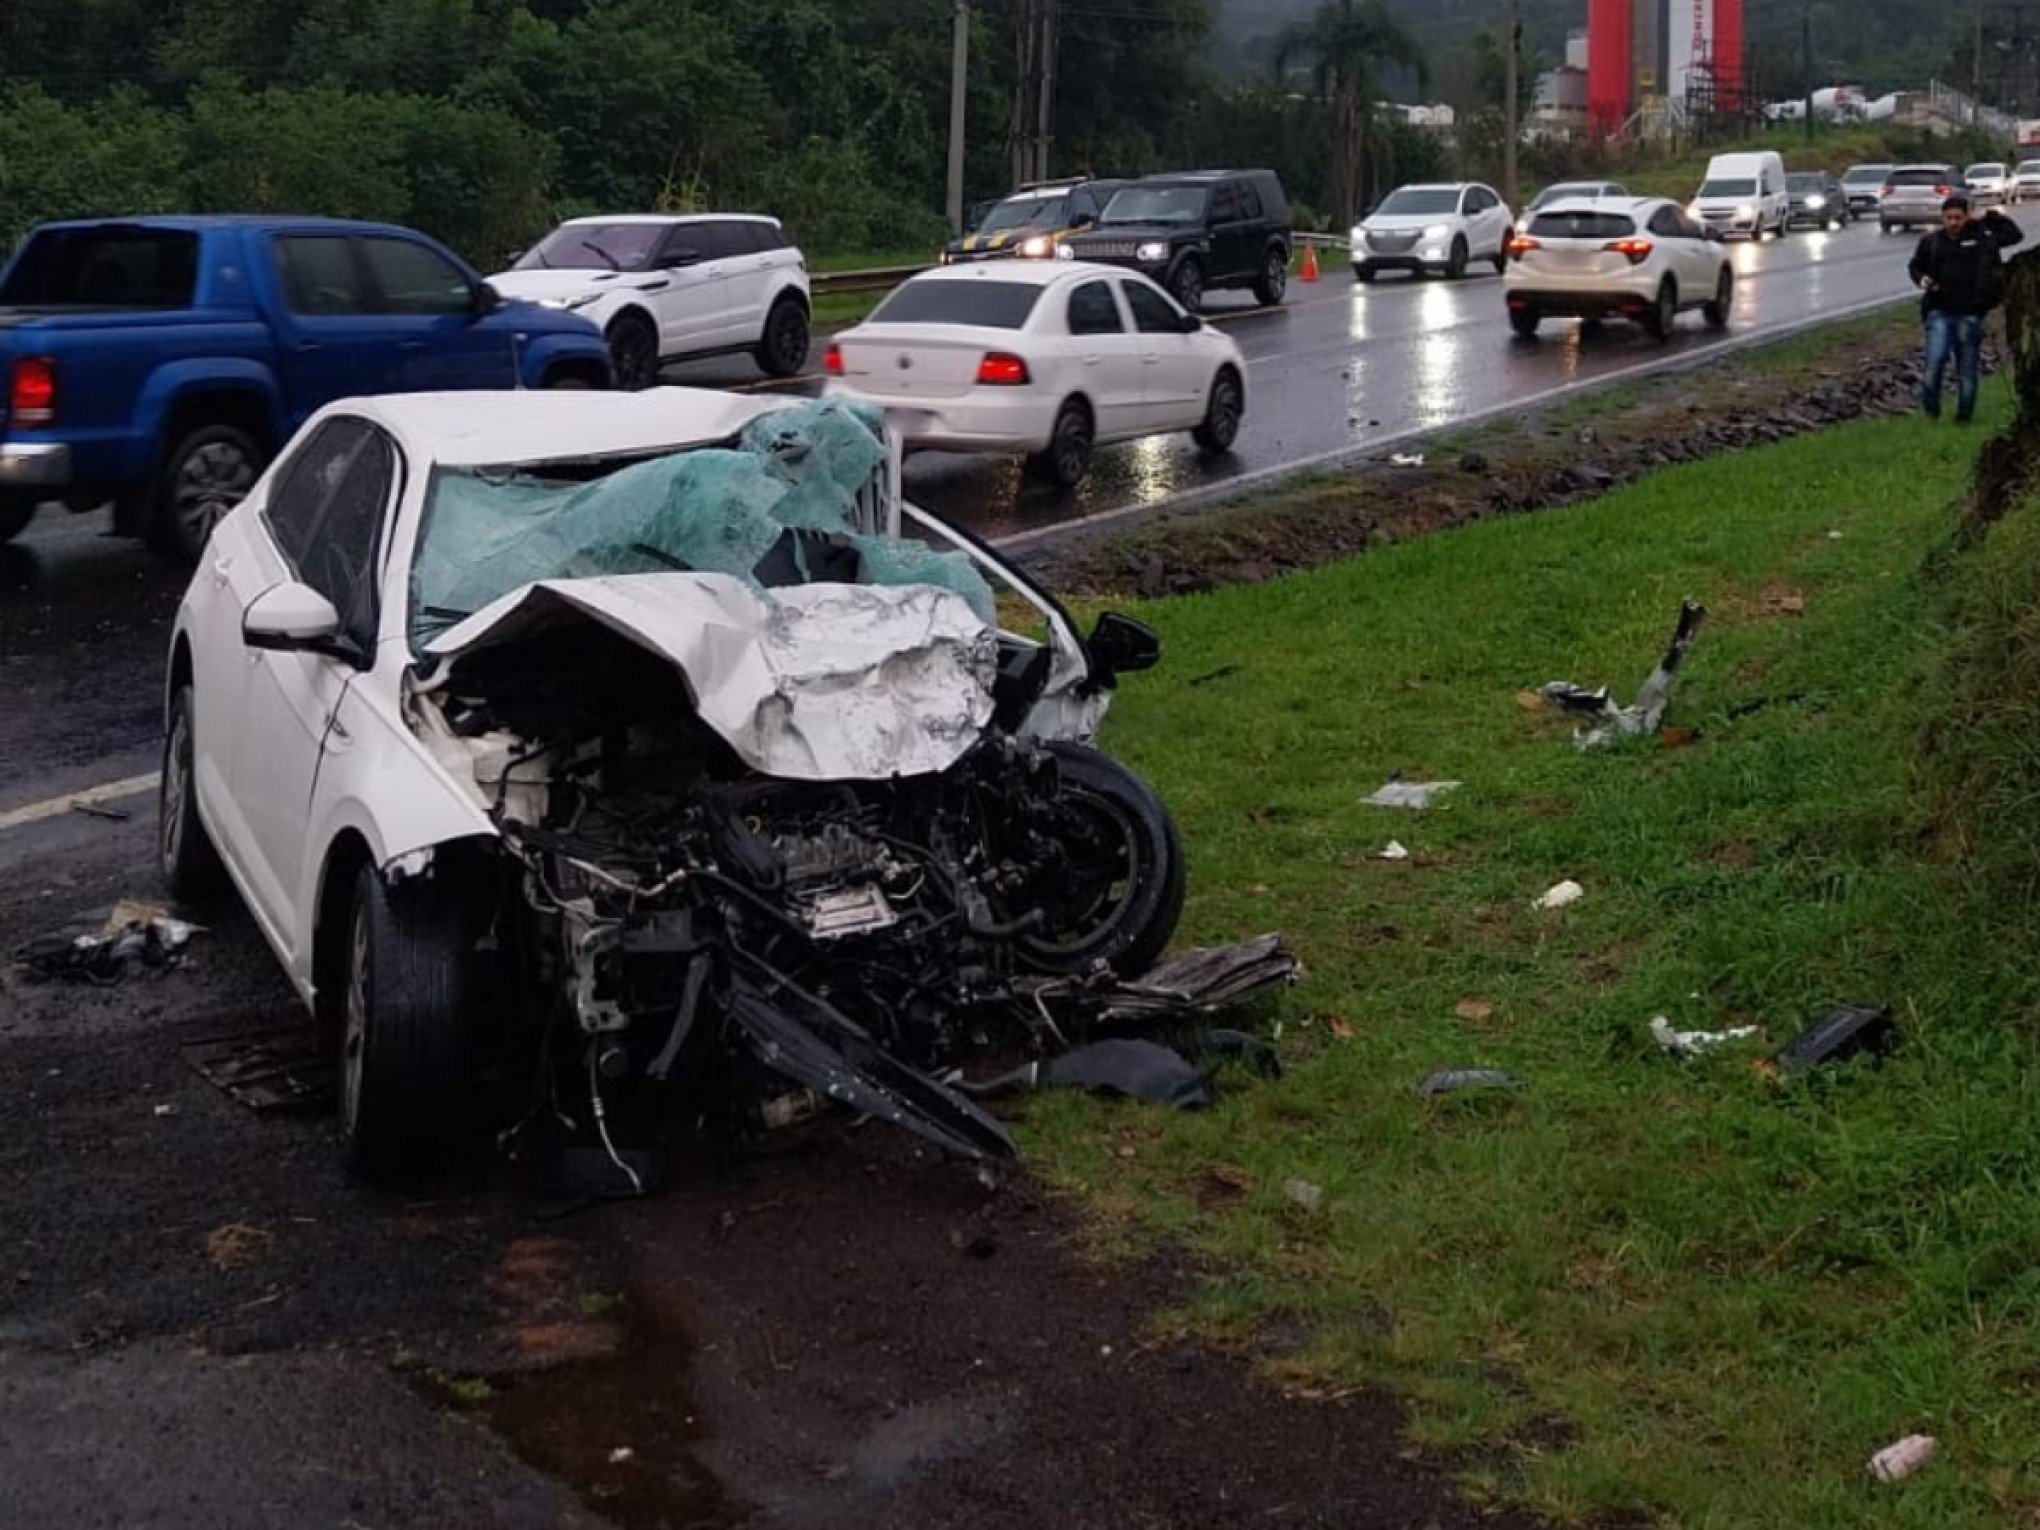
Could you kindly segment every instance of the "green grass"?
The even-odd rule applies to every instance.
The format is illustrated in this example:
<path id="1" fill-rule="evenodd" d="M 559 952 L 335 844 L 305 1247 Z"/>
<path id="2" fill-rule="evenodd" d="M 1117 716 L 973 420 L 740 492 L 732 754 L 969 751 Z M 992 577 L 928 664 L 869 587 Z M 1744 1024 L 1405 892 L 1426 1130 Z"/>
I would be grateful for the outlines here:
<path id="1" fill-rule="evenodd" d="M 1155 781 L 1175 810 L 1191 862 L 1187 941 L 1285 930 L 1310 970 L 1278 1015 L 1291 1070 L 1276 1084 L 1237 1079 L 1217 1110 L 1185 1116 L 1044 1097 L 1024 1125 L 1034 1162 L 1090 1204 L 1106 1244 L 1188 1247 L 1209 1273 L 1167 1324 L 1241 1342 L 1258 1330 L 1303 1337 L 1268 1364 L 1280 1382 L 1314 1392 L 1386 1383 L 1410 1399 L 1414 1440 L 1451 1448 L 1472 1491 L 1526 1503 L 1562 1524 L 1634 1516 L 1687 1527 L 2026 1524 L 2040 1501 L 2040 1069 L 2033 1066 L 2040 958 L 2033 920 L 1945 853 L 1949 835 L 1918 763 L 1929 723 L 1946 716 L 1955 632 L 1945 549 L 1978 435 L 1910 419 L 1861 424 L 1672 471 L 1593 504 L 1428 537 L 1301 577 L 1135 608 L 1164 633 L 1167 663 L 1123 688 L 1107 742 Z M 1633 693 L 1689 594 L 1715 611 L 1674 694 L 1671 722 L 1700 730 L 1695 743 L 1576 753 L 1568 718 L 1522 708 L 1517 694 L 1559 676 Z M 1688 1029 L 1755 1023 L 1780 1043 L 1836 1002 L 1888 1001 L 1903 1027 L 1896 1055 L 1787 1082 L 1761 1075 L 1750 1046 L 1683 1063 L 1659 1054 L 1645 1027 L 1657 1013 Z M 1503 1066 L 1530 1082 L 1521 1094 L 1421 1102 L 1414 1085 L 1436 1067 Z M 1370 810 L 1359 800 L 1396 770 L 1467 783 L 1439 812 Z M 1944 1458 L 1902 1486 L 1868 1480 L 1871 1451 L 1916 1429 L 1939 1436 Z M 1533 913 L 1530 899 L 1565 876 L 1586 884 L 1586 900 L 1560 914 Z M 1324 1187 L 1324 1209 L 1308 1215 L 1282 1194 L 1290 1177 Z M 2022 835 L 2031 803 L 1979 832 Z M 1392 836 L 1417 852 L 1412 864 L 1374 858 Z M 1803 616 L 1775 614 L 1784 593 L 1805 597 Z"/>

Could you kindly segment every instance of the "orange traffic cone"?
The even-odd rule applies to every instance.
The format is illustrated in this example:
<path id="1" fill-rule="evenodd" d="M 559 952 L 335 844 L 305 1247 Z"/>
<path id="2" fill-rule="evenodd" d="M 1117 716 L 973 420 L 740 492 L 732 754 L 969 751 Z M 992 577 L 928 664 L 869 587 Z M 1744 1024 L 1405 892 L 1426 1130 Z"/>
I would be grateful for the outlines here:
<path id="1" fill-rule="evenodd" d="M 1314 244 L 1308 242 L 1304 244 L 1300 280 L 1306 283 L 1316 282 L 1321 277 Z"/>

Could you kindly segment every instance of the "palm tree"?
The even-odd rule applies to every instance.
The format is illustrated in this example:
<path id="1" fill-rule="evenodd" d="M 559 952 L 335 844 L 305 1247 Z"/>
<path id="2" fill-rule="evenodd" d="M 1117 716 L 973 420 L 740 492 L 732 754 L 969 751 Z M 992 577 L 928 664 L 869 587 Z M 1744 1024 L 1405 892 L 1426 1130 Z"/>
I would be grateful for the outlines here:
<path id="1" fill-rule="evenodd" d="M 1287 29 L 1278 40 L 1275 65 L 1280 74 L 1300 62 L 1310 69 L 1318 96 L 1329 103 L 1332 118 L 1333 150 L 1328 200 L 1335 230 L 1351 224 L 1358 198 L 1363 145 L 1363 111 L 1371 109 L 1376 93 L 1376 73 L 1381 64 L 1400 65 L 1415 71 L 1421 84 L 1427 80 L 1427 65 L 1416 42 L 1389 13 L 1382 0 L 1322 0 L 1314 16 Z"/>

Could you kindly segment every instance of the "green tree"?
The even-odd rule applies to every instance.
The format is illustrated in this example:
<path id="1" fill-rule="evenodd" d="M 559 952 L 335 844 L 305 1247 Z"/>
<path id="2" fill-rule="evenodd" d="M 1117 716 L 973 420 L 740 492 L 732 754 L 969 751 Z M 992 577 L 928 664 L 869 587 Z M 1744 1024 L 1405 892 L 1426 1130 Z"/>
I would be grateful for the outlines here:
<path id="1" fill-rule="evenodd" d="M 0 97 L 0 251 L 4 251 L 29 226 L 42 219 L 112 213 L 143 214 L 177 210 L 186 196 L 187 149 L 183 123 L 175 114 L 151 105 L 140 92 L 123 86 L 88 106 L 61 101 L 36 85 L 25 85 Z"/>
<path id="2" fill-rule="evenodd" d="M 1278 73 L 1300 63 L 1309 71 L 1318 97 L 1328 108 L 1333 148 L 1326 197 L 1334 228 L 1350 224 L 1361 193 L 1360 179 L 1379 76 L 1384 66 L 1402 66 L 1424 80 L 1428 72 L 1422 51 L 1380 0 L 1324 0 L 1312 16 L 1281 35 L 1276 52 Z"/>

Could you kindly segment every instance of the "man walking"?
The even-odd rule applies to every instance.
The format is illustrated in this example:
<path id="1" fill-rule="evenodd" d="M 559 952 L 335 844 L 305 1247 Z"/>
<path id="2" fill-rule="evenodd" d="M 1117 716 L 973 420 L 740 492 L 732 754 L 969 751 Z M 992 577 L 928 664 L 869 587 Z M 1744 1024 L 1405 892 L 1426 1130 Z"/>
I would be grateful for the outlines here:
<path id="1" fill-rule="evenodd" d="M 1968 198 L 1955 194 L 1943 203 L 1941 228 L 1920 240 L 1909 265 L 1911 279 L 1921 290 L 1925 336 L 1925 376 L 1921 400 L 1928 418 L 1940 418 L 1942 381 L 1951 352 L 1957 368 L 1957 423 L 1966 423 L 1973 418 L 1979 383 L 1981 342 L 1985 318 L 2001 299 L 2003 281 L 2001 251 L 2021 243 L 2024 235 L 2015 223 L 1994 207 L 1981 218 L 1972 217 Z"/>

